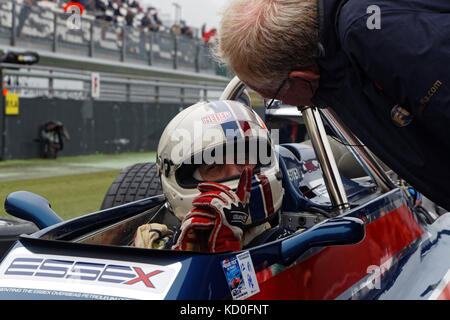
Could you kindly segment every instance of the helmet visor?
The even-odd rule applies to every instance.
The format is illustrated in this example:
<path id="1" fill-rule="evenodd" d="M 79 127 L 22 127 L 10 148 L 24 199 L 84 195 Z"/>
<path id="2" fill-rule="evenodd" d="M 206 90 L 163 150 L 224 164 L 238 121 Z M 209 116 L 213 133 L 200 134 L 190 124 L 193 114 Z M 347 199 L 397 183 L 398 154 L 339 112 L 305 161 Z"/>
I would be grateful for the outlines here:
<path id="1" fill-rule="evenodd" d="M 204 181 L 224 182 L 240 178 L 240 170 L 249 165 L 253 169 L 253 173 L 258 173 L 262 168 L 271 166 L 275 164 L 275 155 L 270 143 L 267 139 L 253 138 L 240 139 L 242 140 L 228 141 L 221 145 L 213 146 L 195 154 L 178 166 L 175 172 L 175 176 L 178 183 L 185 188 L 195 188 L 199 182 Z M 201 173 L 201 180 L 194 174 L 196 170 Z M 215 174 L 204 175 L 209 170 Z M 230 170 L 229 164 L 233 166 L 234 170 Z"/>

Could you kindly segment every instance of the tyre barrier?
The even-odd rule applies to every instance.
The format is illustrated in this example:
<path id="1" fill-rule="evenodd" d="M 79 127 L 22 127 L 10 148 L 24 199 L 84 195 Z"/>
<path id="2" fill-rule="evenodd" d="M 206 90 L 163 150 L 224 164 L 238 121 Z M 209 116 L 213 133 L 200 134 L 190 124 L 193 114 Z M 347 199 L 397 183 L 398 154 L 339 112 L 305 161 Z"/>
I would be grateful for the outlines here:
<path id="1" fill-rule="evenodd" d="M 30 234 L 35 232 L 39 230 L 37 226 L 33 223 L 28 221 L 17 218 L 11 217 L 0 217 L 0 258 L 4 257 L 3 256 L 14 243 L 18 238 L 22 234 Z"/>

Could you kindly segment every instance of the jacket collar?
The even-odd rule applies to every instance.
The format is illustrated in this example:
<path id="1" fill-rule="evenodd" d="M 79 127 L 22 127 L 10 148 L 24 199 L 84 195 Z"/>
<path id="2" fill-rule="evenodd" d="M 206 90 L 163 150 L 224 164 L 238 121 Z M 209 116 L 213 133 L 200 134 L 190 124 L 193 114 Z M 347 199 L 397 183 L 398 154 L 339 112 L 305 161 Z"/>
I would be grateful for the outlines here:
<path id="1" fill-rule="evenodd" d="M 317 0 L 318 20 L 319 31 L 318 36 L 318 42 L 319 60 L 322 58 L 332 57 L 340 48 L 338 30 L 338 25 L 340 10 L 345 4 L 349 0 Z"/>
<path id="2" fill-rule="evenodd" d="M 324 107 L 330 104 L 329 95 L 330 90 L 335 91 L 340 85 L 342 77 L 344 74 L 347 63 L 346 58 L 341 49 L 338 33 L 337 24 L 339 20 L 339 16 L 340 8 L 349 0 L 317 0 L 318 4 L 317 8 L 318 12 L 318 25 L 319 29 L 318 36 L 318 51 L 319 55 L 316 61 L 319 67 L 320 73 L 319 87 L 312 99 L 313 104 L 318 107 Z"/>

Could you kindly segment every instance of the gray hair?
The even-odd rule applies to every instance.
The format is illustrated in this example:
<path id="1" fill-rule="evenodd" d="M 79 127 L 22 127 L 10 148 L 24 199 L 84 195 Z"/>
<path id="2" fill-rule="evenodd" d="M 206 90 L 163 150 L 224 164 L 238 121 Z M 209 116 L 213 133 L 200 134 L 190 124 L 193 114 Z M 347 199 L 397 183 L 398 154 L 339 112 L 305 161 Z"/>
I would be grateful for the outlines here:
<path id="1" fill-rule="evenodd" d="M 265 88 L 281 83 L 290 71 L 313 64 L 317 53 L 318 31 L 317 8 L 317 0 L 234 0 L 224 11 L 218 35 L 213 52 L 218 61 L 225 64 L 243 80 L 258 88 Z"/>

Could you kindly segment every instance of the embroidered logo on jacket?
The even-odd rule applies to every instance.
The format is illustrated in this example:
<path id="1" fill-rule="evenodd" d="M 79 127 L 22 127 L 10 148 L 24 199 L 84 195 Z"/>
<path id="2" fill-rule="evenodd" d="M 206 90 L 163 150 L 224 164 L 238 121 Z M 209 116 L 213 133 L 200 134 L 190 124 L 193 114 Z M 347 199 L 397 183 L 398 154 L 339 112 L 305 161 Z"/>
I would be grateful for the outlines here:
<path id="1" fill-rule="evenodd" d="M 410 112 L 403 108 L 398 105 L 396 105 L 392 108 L 391 113 L 391 117 L 395 125 L 399 127 L 403 127 L 406 126 L 411 123 L 412 119 L 412 114 L 411 116 Z"/>

